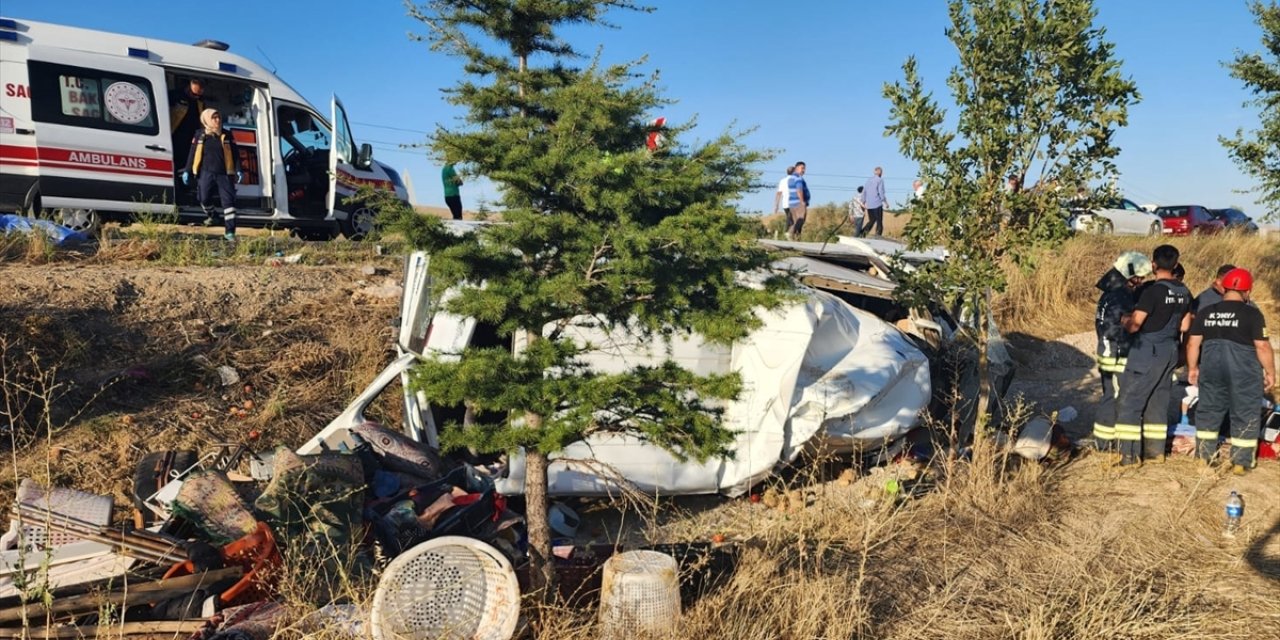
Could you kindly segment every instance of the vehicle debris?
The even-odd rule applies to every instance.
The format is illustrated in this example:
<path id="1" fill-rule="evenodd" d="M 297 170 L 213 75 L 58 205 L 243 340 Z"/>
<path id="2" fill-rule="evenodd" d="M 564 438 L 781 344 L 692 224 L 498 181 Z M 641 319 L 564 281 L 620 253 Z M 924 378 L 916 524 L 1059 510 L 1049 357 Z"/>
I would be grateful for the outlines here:
<path id="1" fill-rule="evenodd" d="M 13 517 L 30 531 L 15 537 L 24 547 L 4 552 L 0 596 L 19 596 L 32 579 L 45 580 L 54 597 L 46 611 L 55 624 L 76 624 L 91 613 L 78 607 L 84 590 L 128 578 L 131 584 L 159 585 L 120 596 L 103 591 L 117 607 L 113 624 L 200 621 L 200 638 L 253 638 L 295 620 L 281 614 L 278 575 L 298 558 L 315 558 L 317 572 L 338 571 L 326 549 L 353 548 L 352 572 L 379 576 L 382 598 L 363 632 L 364 613 L 321 599 L 344 628 L 381 637 L 388 619 L 400 620 L 390 633 L 403 633 L 404 611 L 379 619 L 379 607 L 394 609 L 381 582 L 422 556 L 470 553 L 496 567 L 493 580 L 480 585 L 440 575 L 455 590 L 505 588 L 501 596 L 476 591 L 475 602 L 500 602 L 503 615 L 436 607 L 439 624 L 459 622 L 445 614 L 488 620 L 472 637 L 510 638 L 518 611 L 520 575 L 527 567 L 527 537 L 522 516 L 508 508 L 507 496 L 524 492 L 521 454 L 471 463 L 440 455 L 440 429 L 450 408 L 426 406 L 408 384 L 408 370 L 424 356 L 454 352 L 483 334 L 475 321 L 439 312 L 426 273 L 429 256 L 414 253 L 407 260 L 404 282 L 380 285 L 400 295 L 399 355 L 340 414 L 301 447 L 252 452 L 247 445 L 222 445 L 200 457 L 191 451 L 151 452 L 140 461 L 134 489 L 135 522 L 111 524 L 111 508 L 93 516 L 60 511 L 57 501 L 17 500 Z M 762 327 L 732 346 L 713 346 L 692 338 L 606 349 L 589 358 L 598 369 L 671 357 L 709 372 L 740 371 L 749 392 L 724 407 L 738 434 L 734 459 L 685 463 L 652 445 L 622 436 L 601 436 L 570 445 L 550 469 L 550 493 L 559 497 L 608 495 L 623 487 L 673 494 L 743 494 L 804 453 L 834 452 L 904 462 L 861 480 L 849 472 L 836 482 L 874 501 L 903 499 L 919 481 L 909 434 L 935 403 L 938 356 L 962 325 L 944 310 L 904 310 L 893 301 L 894 273 L 945 255 L 908 251 L 894 242 L 843 240 L 827 245 L 781 242 L 775 269 L 793 274 L 800 283 L 792 305 L 762 315 Z M 579 543 L 585 526 L 570 504 L 560 500 L 551 511 L 558 541 L 553 566 L 566 583 L 600 597 L 605 561 L 628 548 Z M 374 399 L 398 378 L 404 388 L 404 432 L 388 429 L 364 415 Z M 770 488 L 752 498 L 786 515 L 812 507 L 818 498 L 811 492 Z M 716 572 L 730 571 L 737 541 L 718 531 L 700 548 L 699 563 L 714 555 Z M 226 387 L 243 384 L 239 370 L 197 354 L 192 360 Z M 654 551 L 670 552 L 684 577 L 693 544 Z M 596 345 L 609 342 L 586 326 L 577 336 Z M 223 396 L 233 409 L 246 412 L 254 401 Z M 565 599 L 581 603 L 584 595 L 574 590 Z M 10 621 L 0 609 L 0 636 Z M 47 558 L 33 564 L 20 556 Z M 377 558 L 392 560 L 380 571 Z"/>

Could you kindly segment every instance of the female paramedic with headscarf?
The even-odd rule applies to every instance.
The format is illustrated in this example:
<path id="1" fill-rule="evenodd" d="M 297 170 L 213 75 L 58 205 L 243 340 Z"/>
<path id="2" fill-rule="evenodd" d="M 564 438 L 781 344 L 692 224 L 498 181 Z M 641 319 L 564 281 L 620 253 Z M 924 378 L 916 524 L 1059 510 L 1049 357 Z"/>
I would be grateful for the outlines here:
<path id="1" fill-rule="evenodd" d="M 206 216 L 205 225 L 213 224 L 212 190 L 217 189 L 223 215 L 226 239 L 233 242 L 235 238 L 235 189 L 232 177 L 238 184 L 243 177 L 237 166 L 238 151 L 231 132 L 223 129 L 221 116 L 216 109 L 204 109 L 199 118 L 204 128 L 196 132 L 182 176 L 183 183 L 188 185 L 191 173 L 197 176 L 198 200 Z"/>

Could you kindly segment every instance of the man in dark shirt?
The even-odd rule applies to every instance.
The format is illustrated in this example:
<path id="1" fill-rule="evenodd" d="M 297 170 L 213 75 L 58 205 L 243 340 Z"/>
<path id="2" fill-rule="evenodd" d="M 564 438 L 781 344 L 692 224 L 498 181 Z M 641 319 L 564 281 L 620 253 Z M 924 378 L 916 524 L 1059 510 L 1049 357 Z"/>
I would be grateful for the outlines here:
<path id="1" fill-rule="evenodd" d="M 1177 247 L 1162 244 L 1153 251 L 1156 280 L 1140 290 L 1133 312 L 1124 323 L 1133 340 L 1120 381 L 1115 433 L 1121 455 L 1120 465 L 1136 464 L 1144 458 L 1155 461 L 1163 461 L 1168 428 L 1168 412 L 1172 383 L 1172 373 L 1178 362 L 1180 334 L 1189 328 L 1191 321 L 1191 292 L 1174 278 L 1174 271 L 1180 257 Z"/>
<path id="2" fill-rule="evenodd" d="M 1193 303 L 1193 311 L 1197 311 L 1222 301 L 1224 290 L 1222 284 L 1225 275 L 1236 268 L 1233 264 L 1225 264 L 1220 267 L 1215 275 L 1215 279 L 1212 284 L 1196 296 Z"/>
<path id="3" fill-rule="evenodd" d="M 1200 308 L 1193 321 L 1187 347 L 1188 383 L 1199 386 L 1199 402 L 1196 415 L 1197 431 L 1197 454 L 1208 463 L 1218 449 L 1218 427 L 1229 415 L 1232 470 L 1239 476 L 1255 465 L 1264 391 L 1275 384 L 1274 361 L 1263 314 L 1247 302 L 1252 286 L 1252 275 L 1244 269 L 1234 269 L 1222 277 L 1223 301 Z"/>

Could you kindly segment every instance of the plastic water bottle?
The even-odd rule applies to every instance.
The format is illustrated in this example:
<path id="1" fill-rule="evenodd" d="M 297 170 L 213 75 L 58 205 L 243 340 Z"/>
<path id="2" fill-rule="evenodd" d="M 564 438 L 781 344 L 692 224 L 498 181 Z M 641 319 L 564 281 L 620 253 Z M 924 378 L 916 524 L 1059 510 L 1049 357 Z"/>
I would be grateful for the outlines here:
<path id="1" fill-rule="evenodd" d="M 1226 520 L 1225 535 L 1229 536 L 1233 536 L 1238 529 L 1244 510 L 1244 505 L 1241 497 L 1236 491 L 1232 491 L 1226 503 Z"/>

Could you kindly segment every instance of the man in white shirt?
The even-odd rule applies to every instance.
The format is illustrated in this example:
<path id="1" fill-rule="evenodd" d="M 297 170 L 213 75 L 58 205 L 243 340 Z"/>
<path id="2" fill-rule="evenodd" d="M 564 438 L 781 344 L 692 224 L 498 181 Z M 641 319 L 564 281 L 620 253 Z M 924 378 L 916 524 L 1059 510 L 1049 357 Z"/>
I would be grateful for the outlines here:
<path id="1" fill-rule="evenodd" d="M 787 206 L 789 198 L 789 179 L 794 171 L 794 165 L 786 167 L 786 175 L 778 182 L 775 194 L 775 201 L 773 213 L 776 215 L 782 207 L 786 215 L 786 229 L 790 230 L 792 226 L 791 209 Z"/>

